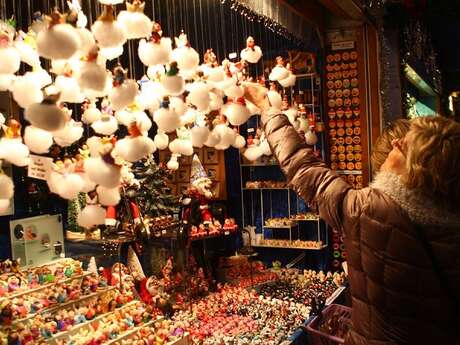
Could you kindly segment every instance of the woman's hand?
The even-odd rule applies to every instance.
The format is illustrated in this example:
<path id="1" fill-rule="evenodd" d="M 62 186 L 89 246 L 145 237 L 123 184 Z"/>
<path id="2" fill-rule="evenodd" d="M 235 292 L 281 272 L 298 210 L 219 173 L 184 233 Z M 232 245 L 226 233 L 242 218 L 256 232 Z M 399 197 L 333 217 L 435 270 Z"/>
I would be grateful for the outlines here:
<path id="1" fill-rule="evenodd" d="M 268 90 L 264 87 L 258 84 L 254 83 L 247 83 L 243 84 L 245 92 L 243 97 L 252 103 L 261 110 L 262 114 L 266 113 L 270 107 L 270 104 L 267 95 Z"/>

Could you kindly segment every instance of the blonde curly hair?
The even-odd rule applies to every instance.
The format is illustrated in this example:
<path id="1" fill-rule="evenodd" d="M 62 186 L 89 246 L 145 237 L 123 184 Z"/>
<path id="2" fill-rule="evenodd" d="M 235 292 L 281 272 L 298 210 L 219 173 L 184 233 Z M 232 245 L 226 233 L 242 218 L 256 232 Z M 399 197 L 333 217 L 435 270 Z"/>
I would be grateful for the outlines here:
<path id="1" fill-rule="evenodd" d="M 395 139 L 401 139 L 405 137 L 410 128 L 410 121 L 406 119 L 399 119 L 389 124 L 384 128 L 374 144 L 371 156 L 371 165 L 374 177 L 377 172 L 379 172 L 382 165 L 385 161 L 388 155 L 393 148 L 392 141 Z"/>
<path id="2" fill-rule="evenodd" d="M 412 120 L 410 130 L 406 137 L 405 144 L 407 152 L 406 165 L 407 172 L 404 177 L 404 181 L 407 187 L 417 189 L 438 203 L 446 207 L 452 211 L 460 210 L 460 124 L 446 118 L 439 116 L 431 116 L 427 117 L 422 117 Z"/>

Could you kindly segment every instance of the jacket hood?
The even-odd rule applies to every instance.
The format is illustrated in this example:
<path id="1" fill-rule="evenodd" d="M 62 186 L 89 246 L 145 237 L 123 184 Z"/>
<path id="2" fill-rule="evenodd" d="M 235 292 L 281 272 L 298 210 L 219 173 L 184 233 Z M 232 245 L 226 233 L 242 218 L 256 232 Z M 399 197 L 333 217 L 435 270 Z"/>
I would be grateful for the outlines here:
<path id="1" fill-rule="evenodd" d="M 403 209 L 406 211 L 412 222 L 422 225 L 428 225 L 452 227 L 456 226 L 460 228 L 460 216 L 447 210 L 440 205 L 434 202 L 419 191 L 415 189 L 410 189 L 405 186 L 398 175 L 390 172 L 379 172 L 370 186 L 381 191 L 387 195 Z"/>

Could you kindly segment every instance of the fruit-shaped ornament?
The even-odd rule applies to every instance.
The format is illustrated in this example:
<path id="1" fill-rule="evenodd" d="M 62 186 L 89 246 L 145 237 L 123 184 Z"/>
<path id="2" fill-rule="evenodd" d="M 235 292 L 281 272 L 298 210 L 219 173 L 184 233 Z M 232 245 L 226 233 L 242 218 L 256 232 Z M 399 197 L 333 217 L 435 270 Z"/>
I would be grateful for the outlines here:
<path id="1" fill-rule="evenodd" d="M 127 72 L 120 66 L 116 66 L 113 72 L 113 87 L 109 95 L 109 99 L 112 105 L 113 110 L 116 111 L 123 109 L 134 102 L 138 92 L 138 85 L 136 81 L 131 79 L 126 79 Z"/>
<path id="2" fill-rule="evenodd" d="M 160 82 L 167 94 L 174 96 L 178 96 L 184 92 L 185 83 L 183 77 L 179 75 L 178 63 L 174 61 L 170 63 L 169 68 L 165 74 L 161 76 Z"/>
<path id="3" fill-rule="evenodd" d="M 276 59 L 276 65 L 272 70 L 268 78 L 272 81 L 277 81 L 285 79 L 289 76 L 289 72 L 286 68 L 282 57 L 278 56 Z"/>
<path id="4" fill-rule="evenodd" d="M 172 50 L 172 43 L 171 39 L 166 37 L 162 37 L 162 31 L 161 27 L 159 23 L 154 22 L 151 34 L 149 41 L 143 39 L 139 42 L 138 53 L 140 59 L 143 64 L 147 66 L 164 65 L 169 64 Z"/>
<path id="5" fill-rule="evenodd" d="M 47 95 L 41 103 L 35 103 L 27 107 L 25 111 L 25 119 L 31 123 L 34 127 L 42 129 L 46 131 L 52 132 L 57 131 L 63 128 L 68 120 L 67 115 L 63 108 L 57 105 L 57 101 L 59 100 L 60 94 Z"/>
<path id="6" fill-rule="evenodd" d="M 260 47 L 256 45 L 255 46 L 255 41 L 253 37 L 249 36 L 246 41 L 246 48 L 243 49 L 240 54 L 241 59 L 254 64 L 258 62 L 262 56 L 262 51 Z"/>
<path id="7" fill-rule="evenodd" d="M 122 46 L 126 43 L 127 38 L 127 34 L 124 26 L 120 22 L 115 19 L 114 14 L 114 8 L 110 5 L 105 5 L 102 15 L 95 21 L 91 28 L 91 32 L 92 31 L 97 43 L 100 48 L 114 48 Z"/>
<path id="8" fill-rule="evenodd" d="M 159 129 L 166 133 L 170 133 L 176 130 L 181 124 L 180 117 L 172 107 L 170 107 L 170 102 L 168 97 L 165 97 L 162 101 L 160 107 L 154 114 L 153 118 Z"/>
<path id="9" fill-rule="evenodd" d="M 132 0 L 131 3 L 126 0 L 126 10 L 122 11 L 118 14 L 117 21 L 123 25 L 125 29 L 127 39 L 137 39 L 144 38 L 149 36 L 151 30 L 152 24 L 151 20 L 144 14 L 144 10 L 145 4 L 143 0 Z"/>
<path id="10" fill-rule="evenodd" d="M 156 148 L 153 140 L 148 137 L 143 135 L 138 126 L 134 121 L 129 127 L 129 135 L 126 137 L 116 142 L 114 150 L 113 155 L 120 157 L 126 161 L 131 162 L 135 162 L 150 155 L 155 152 Z"/>
<path id="11" fill-rule="evenodd" d="M 5 32 L 0 32 L 0 62 L 1 60 L 0 69 L 0 75 L 10 75 L 15 73 L 19 70 L 20 64 L 20 56 L 16 48 L 12 44 L 10 40 L 10 36 Z"/>
<path id="12" fill-rule="evenodd" d="M 56 9 L 50 16 L 46 18 L 49 26 L 40 31 L 37 36 L 37 51 L 39 55 L 45 58 L 53 60 L 65 60 L 70 58 L 76 54 L 80 47 L 81 43 L 80 37 L 76 29 L 72 25 L 65 23 L 65 18 Z"/>
<path id="13" fill-rule="evenodd" d="M 182 31 L 179 37 L 175 37 L 176 48 L 172 52 L 172 60 L 178 62 L 178 68 L 182 71 L 189 74 L 194 72 L 197 68 L 199 64 L 199 54 L 190 45 L 186 34 Z"/>

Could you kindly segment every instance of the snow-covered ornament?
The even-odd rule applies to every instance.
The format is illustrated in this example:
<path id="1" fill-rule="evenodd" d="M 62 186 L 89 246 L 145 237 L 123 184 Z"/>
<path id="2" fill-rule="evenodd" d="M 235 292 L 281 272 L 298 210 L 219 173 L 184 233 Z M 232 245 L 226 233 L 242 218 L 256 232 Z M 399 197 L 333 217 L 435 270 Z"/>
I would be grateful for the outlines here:
<path id="1" fill-rule="evenodd" d="M 68 6 L 71 13 L 73 13 L 72 12 L 77 14 L 77 19 L 76 24 L 75 22 L 77 28 L 85 28 L 88 22 L 87 18 L 82 9 L 80 4 L 80 0 L 70 0 L 72 1 L 67 1 Z"/>
<path id="2" fill-rule="evenodd" d="M 185 114 L 181 116 L 181 126 L 187 126 L 193 124 L 200 115 L 201 113 L 197 111 L 197 110 L 189 107 Z"/>
<path id="3" fill-rule="evenodd" d="M 241 59 L 254 64 L 258 62 L 262 56 L 262 52 L 260 47 L 256 45 L 255 46 L 255 41 L 253 37 L 249 36 L 246 41 L 246 48 L 243 49 L 240 54 Z"/>
<path id="4" fill-rule="evenodd" d="M 123 46 L 121 45 L 119 46 L 107 48 L 100 48 L 100 50 L 99 52 L 101 56 L 108 60 L 112 60 L 117 58 L 123 54 Z"/>
<path id="5" fill-rule="evenodd" d="M 240 85 L 236 84 L 234 85 L 229 87 L 224 90 L 224 92 L 226 96 L 234 99 L 239 99 L 237 98 L 243 97 L 244 93 L 244 88 Z"/>
<path id="6" fill-rule="evenodd" d="M 101 16 L 100 16 L 92 26 L 91 29 L 99 47 L 102 48 L 112 48 L 122 46 L 126 42 L 127 38 L 125 28 L 119 21 L 115 20 L 113 7 L 110 5 L 106 5 Z"/>
<path id="7" fill-rule="evenodd" d="M 218 124 L 213 130 L 220 138 L 219 142 L 214 146 L 216 149 L 221 150 L 225 150 L 231 146 L 235 143 L 236 135 L 235 131 L 230 128 L 225 124 Z"/>
<path id="8" fill-rule="evenodd" d="M 90 91 L 101 92 L 105 90 L 108 82 L 107 73 L 105 66 L 100 65 L 97 60 L 98 54 L 97 47 L 93 47 L 89 55 L 87 56 L 86 61 L 82 62 L 77 78 L 80 88 L 85 91 Z"/>
<path id="9" fill-rule="evenodd" d="M 79 35 L 75 28 L 69 24 L 65 23 L 64 18 L 58 11 L 54 11 L 47 19 L 49 23 L 48 27 L 39 32 L 37 38 L 37 51 L 39 55 L 45 58 L 53 60 L 63 60 L 71 58 L 79 50 L 81 42 Z"/>
<path id="10" fill-rule="evenodd" d="M 244 155 L 245 158 L 252 162 L 258 160 L 263 154 L 263 153 L 259 146 L 251 146 L 246 149 L 243 155 Z"/>
<path id="11" fill-rule="evenodd" d="M 63 102 L 76 103 L 82 103 L 84 100 L 84 96 L 81 91 L 77 80 L 70 76 L 62 75 L 58 75 L 55 80 L 55 84 L 56 89 L 60 92 L 60 96 L 59 100 Z"/>
<path id="12" fill-rule="evenodd" d="M 160 130 L 158 130 L 158 131 L 154 138 L 154 143 L 158 150 L 163 150 L 167 148 L 169 143 L 169 139 L 168 135 L 166 135 L 164 131 Z"/>
<path id="13" fill-rule="evenodd" d="M 129 136 L 126 137 L 116 142 L 113 154 L 119 156 L 126 161 L 135 162 L 150 155 L 155 152 L 156 148 L 153 140 L 146 136 L 143 136 L 136 123 L 132 123 L 129 129 Z"/>
<path id="14" fill-rule="evenodd" d="M 147 66 L 164 65 L 169 64 L 172 50 L 172 43 L 171 39 L 166 37 L 162 37 L 162 31 L 161 27 L 158 23 L 154 22 L 153 25 L 153 29 L 151 33 L 150 41 L 143 39 L 139 42 L 138 53 L 140 59 L 143 64 Z"/>
<path id="15" fill-rule="evenodd" d="M 160 109 L 156 110 L 153 118 L 159 129 L 166 133 L 170 133 L 176 130 L 181 124 L 180 117 L 176 112 L 170 105 L 169 98 L 166 97 L 162 100 Z"/>
<path id="16" fill-rule="evenodd" d="M 53 138 L 52 133 L 32 126 L 26 126 L 24 134 L 24 142 L 27 146 L 31 152 L 38 154 L 43 154 L 48 152 L 50 147 L 53 143 Z"/>
<path id="17" fill-rule="evenodd" d="M 222 95 L 218 94 L 220 91 L 216 89 L 215 90 L 209 93 L 210 102 L 209 105 L 209 110 L 212 111 L 216 111 L 221 109 L 223 105 L 224 104 Z"/>
<path id="18" fill-rule="evenodd" d="M 84 111 L 82 117 L 82 121 L 86 124 L 91 124 L 101 119 L 102 115 L 101 111 L 97 108 L 95 103 L 87 101 L 88 102 L 84 103 L 82 107 Z"/>
<path id="19" fill-rule="evenodd" d="M 208 127 L 204 126 L 194 126 L 191 130 L 191 139 L 193 147 L 202 148 L 207 140 L 210 134 L 210 131 Z"/>
<path id="20" fill-rule="evenodd" d="M 214 147 L 219 144 L 220 140 L 221 140 L 220 135 L 217 131 L 211 130 L 205 142 L 204 143 L 205 146 L 210 147 Z"/>
<path id="21" fill-rule="evenodd" d="M 99 186 L 95 189 L 98 195 L 98 200 L 101 205 L 106 206 L 115 206 L 119 203 L 121 198 L 118 187 L 112 188 L 107 188 L 103 186 Z"/>
<path id="22" fill-rule="evenodd" d="M 178 170 L 179 166 L 177 155 L 173 154 L 170 159 L 167 163 L 167 168 L 172 171 L 174 171 Z"/>
<path id="23" fill-rule="evenodd" d="M 36 44 L 36 36 L 33 31 L 29 31 L 27 34 L 22 31 L 19 31 L 16 39 L 13 44 L 19 54 L 21 61 L 25 63 L 34 68 L 38 68 L 40 65 L 39 55 L 38 54 Z"/>
<path id="24" fill-rule="evenodd" d="M 67 120 L 66 112 L 60 107 L 55 103 L 58 101 L 60 94 L 56 94 L 52 95 L 48 95 L 41 103 L 35 103 L 27 107 L 25 111 L 25 119 L 31 123 L 35 127 L 48 131 L 53 132 L 62 129 L 65 125 L 68 119 Z"/>
<path id="25" fill-rule="evenodd" d="M 70 200 L 75 199 L 82 190 L 85 184 L 85 183 L 81 176 L 74 172 L 75 165 L 69 158 L 63 161 L 65 162 L 59 161 L 54 164 L 54 171 L 51 172 L 49 177 L 47 181 L 50 191 L 57 194 L 61 197 L 65 199 Z"/>
<path id="26" fill-rule="evenodd" d="M 77 122 L 72 119 L 67 122 L 65 126 L 61 129 L 57 131 L 53 132 L 53 137 L 57 145 L 63 147 L 67 147 L 78 141 L 82 137 L 83 133 L 83 127 L 81 122 Z"/>
<path id="27" fill-rule="evenodd" d="M 19 77 L 13 82 L 11 91 L 14 99 L 20 107 L 25 108 L 35 103 L 40 103 L 43 99 L 43 93 L 41 90 L 41 84 L 40 80 L 37 75 L 33 75 L 27 72 L 24 76 Z"/>
<path id="28" fill-rule="evenodd" d="M 289 72 L 287 77 L 284 79 L 278 80 L 281 86 L 285 88 L 294 86 L 296 82 L 296 76 L 293 72 L 293 70 L 290 64 L 288 62 L 286 69 L 287 67 L 288 72 Z"/>
<path id="29" fill-rule="evenodd" d="M 113 75 L 113 87 L 109 95 L 109 99 L 112 105 L 113 110 L 117 111 L 123 109 L 134 102 L 138 91 L 138 85 L 136 81 L 131 79 L 126 79 L 126 72 L 121 66 L 117 66 L 114 70 Z"/>
<path id="30" fill-rule="evenodd" d="M 115 116 L 119 124 L 121 124 L 129 128 L 133 123 L 136 123 L 138 127 L 142 134 L 146 134 L 150 129 L 152 125 L 152 122 L 148 116 L 144 111 L 140 110 L 136 104 L 132 104 L 123 110 L 116 112 Z"/>
<path id="31" fill-rule="evenodd" d="M 77 53 L 74 57 L 75 58 L 80 58 L 86 56 L 90 53 L 91 50 L 96 44 L 94 37 L 91 31 L 85 28 L 77 28 L 76 30 L 80 38 L 81 43 L 80 46 L 79 50 Z"/>
<path id="32" fill-rule="evenodd" d="M 191 47 L 187 38 L 187 35 L 182 31 L 179 37 L 175 37 L 176 48 L 172 52 L 172 60 L 177 62 L 179 69 L 188 73 L 192 72 L 196 70 L 199 64 L 199 55 L 196 50 Z"/>
<path id="33" fill-rule="evenodd" d="M 123 25 L 125 29 L 126 35 L 128 39 L 138 39 L 148 37 L 150 34 L 152 23 L 150 19 L 144 13 L 144 9 L 145 5 L 144 1 L 138 0 L 133 0 L 132 3 L 126 2 L 127 11 L 122 11 L 118 14 L 117 21 Z"/>
<path id="34" fill-rule="evenodd" d="M 162 93 L 164 90 L 160 83 L 151 81 L 145 74 L 139 82 L 141 91 L 136 98 L 136 102 L 141 109 L 148 109 L 151 113 L 159 109 L 160 103 L 160 99 L 164 96 Z M 162 90 L 159 93 L 158 90 Z"/>
<path id="35" fill-rule="evenodd" d="M 7 75 L 16 73 L 19 69 L 20 65 L 20 56 L 16 48 L 10 43 L 9 35 L 4 32 L 0 34 L 0 74 L 7 74 Z"/>
<path id="36" fill-rule="evenodd" d="M 117 131 L 118 127 L 118 123 L 116 119 L 111 113 L 103 112 L 100 120 L 93 122 L 91 126 L 96 133 L 101 134 L 107 136 L 111 135 Z"/>
<path id="37" fill-rule="evenodd" d="M 170 63 L 168 71 L 165 74 L 161 76 L 161 84 L 167 93 L 172 96 L 178 96 L 184 92 L 185 83 L 183 77 L 177 74 L 179 71 L 177 62 L 174 61 Z"/>
<path id="38" fill-rule="evenodd" d="M 232 145 L 233 147 L 237 149 L 241 149 L 245 147 L 246 143 L 246 141 L 245 139 L 242 135 L 238 134 L 237 135 L 233 144 Z"/>
<path id="39" fill-rule="evenodd" d="M 183 127 L 176 130 L 177 136 L 177 138 L 172 141 L 169 145 L 169 148 L 172 153 L 187 156 L 191 156 L 193 153 L 193 149 L 190 130 L 187 129 Z"/>
<path id="40" fill-rule="evenodd" d="M 0 159 L 3 159 L 17 166 L 24 166 L 28 165 L 29 161 L 29 150 L 27 146 L 22 143 L 21 130 L 21 124 L 17 121 L 13 119 L 9 120 L 7 125 L 3 125 L 3 129 L 5 134 L 0 140 Z"/>
<path id="41" fill-rule="evenodd" d="M 112 157 L 111 152 L 113 150 L 107 150 L 99 157 L 92 157 L 85 160 L 84 165 L 84 169 L 90 179 L 95 183 L 103 186 L 109 188 L 114 188 L 120 185 L 121 179 L 121 167 L 115 164 L 115 159 Z"/>
<path id="42" fill-rule="evenodd" d="M 166 69 L 164 65 L 152 65 L 148 67 L 147 71 L 147 75 L 150 79 L 155 81 L 159 81 L 164 74 L 166 73 Z"/>
<path id="43" fill-rule="evenodd" d="M 210 102 L 209 87 L 203 82 L 199 81 L 191 84 L 189 90 L 188 101 L 197 108 L 198 111 L 206 111 L 209 107 Z"/>
<path id="44" fill-rule="evenodd" d="M 317 144 L 318 140 L 318 138 L 314 131 L 310 130 L 312 129 L 310 127 L 305 134 L 305 138 L 307 145 L 313 146 Z"/>
<path id="45" fill-rule="evenodd" d="M 278 56 L 276 59 L 276 65 L 272 70 L 268 78 L 272 81 L 277 81 L 285 79 L 289 76 L 289 72 L 284 65 L 284 61 L 282 57 Z"/>
<path id="46" fill-rule="evenodd" d="M 236 101 L 230 100 L 222 107 L 222 112 L 227 118 L 231 124 L 236 126 L 244 124 L 248 120 L 251 115 L 247 107 L 246 107 L 244 98 L 241 97 L 235 100 Z"/>
<path id="47" fill-rule="evenodd" d="M 13 83 L 16 78 L 16 75 L 12 75 L 12 74 L 10 75 L 0 75 L 0 91 L 10 91 L 12 88 Z"/>

